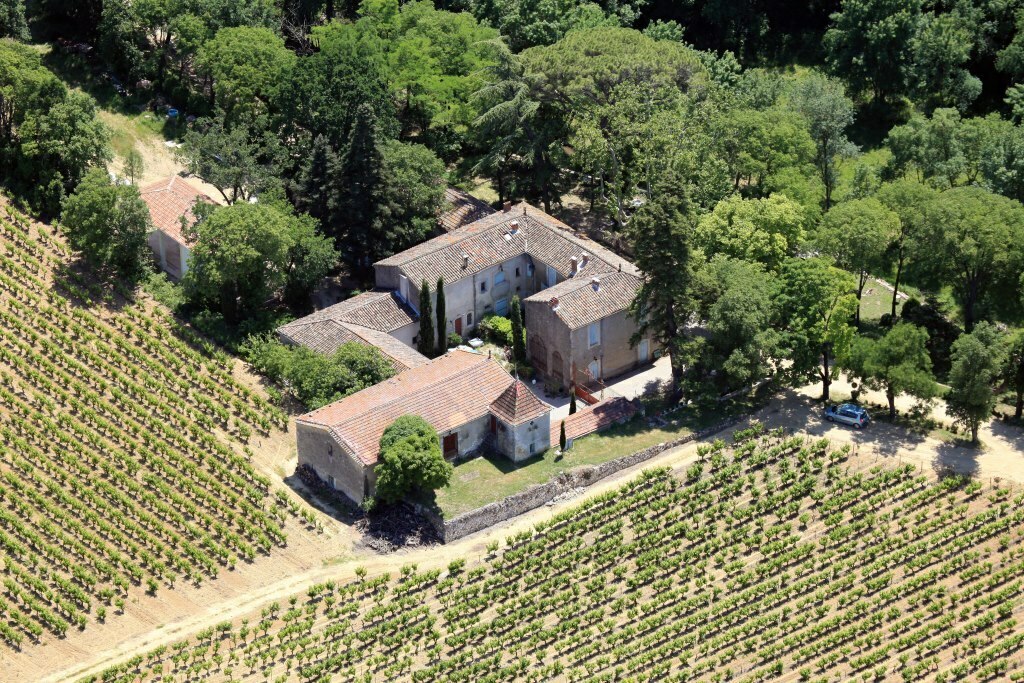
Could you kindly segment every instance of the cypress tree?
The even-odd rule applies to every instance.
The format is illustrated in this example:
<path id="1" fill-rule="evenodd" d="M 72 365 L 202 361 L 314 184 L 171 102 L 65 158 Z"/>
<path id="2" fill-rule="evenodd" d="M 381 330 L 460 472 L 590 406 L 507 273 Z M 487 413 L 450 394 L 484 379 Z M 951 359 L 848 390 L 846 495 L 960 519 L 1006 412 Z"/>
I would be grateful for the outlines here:
<path id="1" fill-rule="evenodd" d="M 560 437 L 559 442 L 561 451 L 565 451 L 567 439 L 566 438 L 566 432 L 565 421 L 562 419 L 560 429 Z"/>
<path id="2" fill-rule="evenodd" d="M 510 315 L 513 341 L 513 358 L 517 364 L 526 362 L 524 333 L 520 300 L 518 296 L 513 296 L 511 303 L 511 311 Z"/>
<path id="3" fill-rule="evenodd" d="M 573 383 L 570 387 L 570 394 L 569 415 L 573 414 L 577 411 L 576 394 L 575 386 Z"/>
<path id="4" fill-rule="evenodd" d="M 341 189 L 338 201 L 338 220 L 346 247 L 343 252 L 358 269 L 366 270 L 367 264 L 390 253 L 379 210 L 384 186 L 384 162 L 379 140 L 380 135 L 375 115 L 370 105 L 362 104 L 357 110 L 348 145 L 340 160 L 337 182 Z"/>
<path id="5" fill-rule="evenodd" d="M 436 302 L 437 340 L 436 352 L 438 356 L 442 355 L 446 352 L 448 347 L 447 332 L 447 324 L 446 309 L 443 277 L 439 277 L 436 286 Z"/>
<path id="6" fill-rule="evenodd" d="M 429 285 L 425 279 L 422 282 L 420 292 L 420 308 L 419 312 L 420 320 L 420 329 L 417 347 L 420 353 L 428 357 L 432 357 L 435 350 L 435 344 L 431 298 L 431 294 Z"/>

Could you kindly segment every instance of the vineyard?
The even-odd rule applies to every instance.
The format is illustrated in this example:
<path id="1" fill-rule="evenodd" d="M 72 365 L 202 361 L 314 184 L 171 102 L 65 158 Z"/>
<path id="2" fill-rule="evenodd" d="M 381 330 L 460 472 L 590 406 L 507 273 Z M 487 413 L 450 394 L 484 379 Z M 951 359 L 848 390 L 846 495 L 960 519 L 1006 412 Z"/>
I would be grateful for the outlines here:
<path id="1" fill-rule="evenodd" d="M 133 299 L 131 291 L 103 289 L 75 270 L 69 249 L 44 226 L 36 226 L 11 207 L 4 207 L 0 222 L 0 554 L 3 588 L 0 598 L 0 638 L 10 648 L 56 636 L 123 611 L 130 590 L 155 592 L 182 580 L 197 583 L 285 543 L 284 523 L 298 508 L 282 494 L 271 495 L 270 481 L 253 470 L 249 439 L 286 426 L 286 415 L 232 377 L 230 358 L 177 323 L 166 313 Z"/>
<path id="2" fill-rule="evenodd" d="M 303 681 L 739 681 L 1024 680 L 1024 629 L 1018 621 L 1024 587 L 1024 493 L 952 475 L 937 480 L 907 465 L 873 463 L 845 448 L 831 451 L 828 443 L 754 428 L 736 433 L 731 447 L 720 441 L 700 447 L 699 458 L 680 481 L 665 470 L 647 472 L 623 488 L 594 498 L 529 530 L 488 547 L 489 559 L 475 567 L 457 559 L 444 571 L 421 571 L 409 564 L 396 576 L 371 577 L 357 569 L 358 580 L 346 584 L 324 583 L 246 620 L 219 624 L 185 641 L 137 657 L 88 680 L 105 682 L 226 680 Z"/>

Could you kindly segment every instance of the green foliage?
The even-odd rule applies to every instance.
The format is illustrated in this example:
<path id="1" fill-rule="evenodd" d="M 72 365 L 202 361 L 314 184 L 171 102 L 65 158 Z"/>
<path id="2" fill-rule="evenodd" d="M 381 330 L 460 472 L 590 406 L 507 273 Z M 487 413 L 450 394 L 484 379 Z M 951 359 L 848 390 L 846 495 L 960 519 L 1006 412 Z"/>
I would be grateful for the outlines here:
<path id="1" fill-rule="evenodd" d="M 717 117 L 713 125 L 716 132 L 716 145 L 723 160 L 727 163 L 734 189 L 750 194 L 762 194 L 770 190 L 775 184 L 777 174 L 792 169 L 802 172 L 813 171 L 812 163 L 815 153 L 815 145 L 801 116 L 795 112 L 776 106 L 765 109 L 748 108 L 741 106 L 727 106 Z"/>
<path id="2" fill-rule="evenodd" d="M 187 132 L 176 154 L 188 171 L 216 188 L 227 203 L 243 202 L 279 186 L 280 163 L 277 158 L 278 146 L 275 138 L 267 131 L 261 131 L 259 125 L 228 125 L 222 114 L 211 118 L 199 119 Z"/>
<path id="3" fill-rule="evenodd" d="M 894 95 L 905 92 L 910 76 L 913 57 L 913 38 L 916 33 L 921 11 L 921 0 L 843 0 L 840 11 L 832 16 L 832 25 L 825 35 L 825 45 L 833 70 L 847 81 L 855 95 L 870 91 L 876 99 L 885 100 Z"/>
<path id="4" fill-rule="evenodd" d="M 847 130 L 854 120 L 853 104 L 846 96 L 844 86 L 839 82 L 811 72 L 799 79 L 792 88 L 790 95 L 793 108 L 806 119 L 810 135 L 815 145 L 814 162 L 824 188 L 823 204 L 826 211 L 831 207 L 833 193 L 838 181 L 837 163 L 841 158 L 852 156 L 857 148 L 847 138 Z"/>
<path id="5" fill-rule="evenodd" d="M 518 364 L 527 362 L 525 337 L 520 300 L 518 296 L 514 296 L 511 301 L 510 306 L 510 329 L 514 362 Z"/>
<path id="6" fill-rule="evenodd" d="M 177 312 L 187 301 L 183 288 L 169 279 L 166 273 L 155 271 L 148 274 L 140 283 L 142 289 L 155 299 L 173 312 Z"/>
<path id="7" fill-rule="evenodd" d="M 566 449 L 566 445 L 567 441 L 566 433 L 565 420 L 562 420 L 560 424 L 559 448 L 563 453 Z"/>
<path id="8" fill-rule="evenodd" d="M 834 360 L 840 362 L 845 358 L 855 331 L 849 324 L 857 309 L 857 299 L 851 292 L 855 287 L 853 277 L 820 258 L 796 258 L 785 263 L 781 275 L 782 318 L 786 324 L 784 344 L 792 364 L 788 370 L 797 381 L 803 380 L 809 372 L 814 371 L 822 381 L 823 400 L 828 400 L 831 381 L 831 364 Z"/>
<path id="9" fill-rule="evenodd" d="M 649 336 L 669 352 L 671 358 L 674 395 L 679 396 L 683 371 L 682 360 L 679 352 L 682 339 L 682 327 L 693 313 L 690 292 L 692 274 L 691 249 L 696 220 L 694 208 L 690 202 L 690 188 L 684 186 L 678 176 L 669 173 L 658 187 L 653 199 L 641 208 L 632 219 L 626 233 L 633 245 L 636 266 L 644 273 L 644 279 L 630 308 L 631 315 L 637 323 L 637 330 L 630 342 L 634 344 Z"/>
<path id="10" fill-rule="evenodd" d="M 696 234 L 696 242 L 708 258 L 720 255 L 759 263 L 772 271 L 777 271 L 785 259 L 796 255 L 804 234 L 804 213 L 800 205 L 780 193 L 765 199 L 743 199 L 735 194 L 718 203 L 712 212 L 703 216 L 698 223 Z"/>
<path id="11" fill-rule="evenodd" d="M 224 110 L 228 121 L 236 120 L 239 116 L 266 113 L 269 108 L 277 106 L 283 90 L 290 81 L 296 61 L 296 55 L 285 46 L 284 40 L 268 28 L 244 26 L 219 29 L 214 37 L 199 49 L 196 60 L 197 73 L 212 80 L 211 94 L 214 104 Z"/>
<path id="12" fill-rule="evenodd" d="M 935 192 L 923 184 L 908 180 L 901 180 L 885 184 L 878 190 L 877 199 L 899 217 L 899 227 L 893 235 L 888 251 L 895 267 L 895 277 L 892 283 L 893 287 L 890 315 L 895 319 L 902 277 L 906 268 L 913 266 L 922 250 L 928 249 L 927 243 L 921 239 L 926 221 L 925 213 L 935 197 Z"/>
<path id="13" fill-rule="evenodd" d="M 419 332 L 417 342 L 417 347 L 420 353 L 428 357 L 433 357 L 435 350 L 435 331 L 433 322 L 432 299 L 429 283 L 424 279 L 421 284 L 419 295 Z"/>
<path id="14" fill-rule="evenodd" d="M 24 0 L 0 0 L 0 38 L 11 38 L 24 41 L 30 38 L 26 18 Z"/>
<path id="15" fill-rule="evenodd" d="M 781 358 L 778 300 L 778 284 L 774 275 L 756 263 L 718 256 L 696 272 L 694 294 L 700 316 L 708 333 L 707 338 L 695 338 L 687 350 L 691 360 L 687 374 L 691 381 L 712 386 L 719 394 L 741 388 L 770 375 Z"/>
<path id="16" fill-rule="evenodd" d="M 945 398 L 948 413 L 956 423 L 970 430 L 973 443 L 977 443 L 978 431 L 981 424 L 989 419 L 996 404 L 994 386 L 1003 363 L 1002 350 L 997 330 L 987 323 L 980 323 L 972 333 L 962 335 L 952 346 L 952 365 L 949 376 L 950 389 Z"/>
<path id="17" fill-rule="evenodd" d="M 483 317 L 480 322 L 479 327 L 486 337 L 490 341 L 501 346 L 508 347 L 513 346 L 513 330 L 512 321 L 508 318 L 492 314 L 488 314 Z"/>
<path id="18" fill-rule="evenodd" d="M 375 347 L 352 342 L 343 344 L 332 354 L 322 354 L 305 347 L 284 345 L 272 336 L 249 337 L 241 348 L 242 354 L 255 369 L 277 383 L 309 410 L 314 410 L 363 389 L 380 383 L 394 374 L 393 366 Z"/>
<path id="19" fill-rule="evenodd" d="M 453 466 L 445 460 L 441 452 L 439 437 L 434 428 L 421 417 L 409 415 L 400 417 L 385 430 L 381 438 L 378 462 L 375 468 L 377 497 L 388 503 L 396 502 L 415 491 L 432 491 L 447 485 L 453 473 Z"/>
<path id="20" fill-rule="evenodd" d="M 575 384 L 571 384 L 570 389 L 569 414 L 571 415 L 577 413 L 577 398 Z M 564 420 L 563 422 L 563 430 L 564 428 Z"/>
<path id="21" fill-rule="evenodd" d="M 201 305 L 219 307 L 228 323 L 236 323 L 260 309 L 269 297 L 282 290 L 294 301 L 309 295 L 310 288 L 336 263 L 337 255 L 326 239 L 317 233 L 314 221 L 306 216 L 294 216 L 287 207 L 272 202 L 256 204 L 242 203 L 216 209 L 193 227 L 195 242 L 189 268 L 183 283 L 191 300 Z"/>
<path id="22" fill-rule="evenodd" d="M 881 271 L 886 263 L 888 248 L 897 237 L 900 229 L 900 217 L 874 198 L 848 200 L 836 206 L 826 214 L 815 233 L 814 242 L 822 253 L 833 258 L 838 266 L 853 272 L 857 279 L 856 289 L 858 305 L 855 318 L 859 326 L 860 318 L 860 300 L 870 273 Z"/>
<path id="23" fill-rule="evenodd" d="M 447 333 L 448 321 L 446 309 L 444 285 L 443 277 L 439 277 L 436 286 L 436 310 L 437 332 L 437 340 L 436 355 L 442 355 L 447 352 L 449 338 Z"/>
<path id="24" fill-rule="evenodd" d="M 975 187 L 953 188 L 940 194 L 928 209 L 922 236 L 922 246 L 919 263 L 923 281 L 936 286 L 951 284 L 961 309 L 963 322 L 969 332 L 985 311 L 1011 313 L 1020 310 L 1019 279 L 1024 268 L 1024 208 L 1020 203 Z"/>
<path id="25" fill-rule="evenodd" d="M 140 197 L 138 189 L 133 185 L 117 185 L 112 183 L 107 173 L 100 169 L 92 169 L 86 174 L 73 193 L 63 201 L 62 223 L 74 248 L 82 252 L 86 260 L 103 273 L 134 281 L 142 274 L 146 260 L 146 239 L 150 226 L 150 215 L 147 207 Z"/>
<path id="26" fill-rule="evenodd" d="M 931 371 L 931 361 L 927 351 L 928 332 L 922 328 L 904 322 L 896 325 L 878 340 L 862 337 L 855 338 L 844 362 L 850 373 L 871 388 L 880 388 L 885 391 L 889 405 L 890 419 L 896 419 L 895 396 L 905 393 L 920 399 L 930 399 L 937 395 L 938 389 Z"/>
<path id="27" fill-rule="evenodd" d="M 1009 340 L 1006 346 L 1005 363 L 1001 375 L 1015 396 L 1014 416 L 1019 420 L 1024 414 L 1024 330 L 1017 330 Z"/>
<path id="28" fill-rule="evenodd" d="M 513 50 L 519 51 L 532 46 L 551 44 L 561 39 L 571 31 L 601 26 L 628 26 L 633 24 L 646 0 L 601 0 L 597 2 L 576 2 L 569 0 L 472 0 L 470 5 L 476 18 L 498 28 Z"/>

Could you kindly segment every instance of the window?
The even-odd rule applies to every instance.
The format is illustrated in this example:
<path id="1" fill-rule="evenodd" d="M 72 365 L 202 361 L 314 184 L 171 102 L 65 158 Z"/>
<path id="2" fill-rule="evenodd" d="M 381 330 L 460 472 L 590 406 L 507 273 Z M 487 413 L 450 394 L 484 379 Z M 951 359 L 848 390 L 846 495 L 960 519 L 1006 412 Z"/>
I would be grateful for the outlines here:
<path id="1" fill-rule="evenodd" d="M 328 455 L 331 459 L 333 456 L 333 446 L 332 444 L 328 444 L 327 451 L 328 451 Z"/>
<path id="2" fill-rule="evenodd" d="M 553 266 L 547 266 L 547 275 L 546 286 L 548 287 L 552 286 L 557 283 L 557 272 Z"/>
<path id="3" fill-rule="evenodd" d="M 531 278 L 534 274 L 534 264 L 532 263 L 528 263 L 527 266 L 527 276 Z"/>
<path id="4" fill-rule="evenodd" d="M 600 322 L 590 323 L 588 327 L 588 343 L 590 347 L 597 346 L 600 342 Z"/>
<path id="5" fill-rule="evenodd" d="M 470 312 L 466 314 L 466 321 L 467 327 L 471 327 L 473 324 L 473 314 L 474 313 Z"/>
<path id="6" fill-rule="evenodd" d="M 494 276 L 494 285 L 495 287 L 502 283 L 504 283 L 506 278 L 504 271 L 499 270 Z"/>
<path id="7" fill-rule="evenodd" d="M 480 283 L 480 292 L 484 294 L 487 290 L 487 284 L 486 280 Z"/>
<path id="8" fill-rule="evenodd" d="M 329 483 L 332 489 L 336 489 L 337 487 L 336 482 L 336 478 L 332 475 L 328 476 Z"/>
<path id="9" fill-rule="evenodd" d="M 520 269 L 521 268 L 517 267 L 515 269 L 515 277 L 519 278 L 520 276 Z"/>

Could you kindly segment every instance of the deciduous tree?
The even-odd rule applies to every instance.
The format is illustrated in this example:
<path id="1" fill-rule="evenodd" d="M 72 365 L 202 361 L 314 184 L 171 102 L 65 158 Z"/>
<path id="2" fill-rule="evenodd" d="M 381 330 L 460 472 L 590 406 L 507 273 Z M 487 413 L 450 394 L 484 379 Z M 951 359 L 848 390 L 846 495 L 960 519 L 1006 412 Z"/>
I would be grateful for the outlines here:
<path id="1" fill-rule="evenodd" d="M 769 270 L 777 271 L 786 258 L 795 256 L 804 234 L 804 213 L 801 206 L 784 195 L 776 194 L 764 199 L 744 199 L 735 195 L 719 202 L 711 213 L 705 215 L 700 219 L 696 233 L 696 243 L 709 258 L 718 255 L 760 263 Z"/>
<path id="2" fill-rule="evenodd" d="M 989 419 L 996 404 L 995 384 L 1003 364 L 1001 344 L 997 330 L 988 323 L 980 323 L 972 333 L 964 334 L 952 345 L 952 365 L 949 375 L 950 390 L 945 397 L 948 412 L 956 423 L 970 430 L 973 443 L 977 443 L 979 426 Z"/>
<path id="3" fill-rule="evenodd" d="M 854 328 L 849 324 L 857 309 L 857 298 L 851 293 L 855 285 L 853 277 L 820 258 L 795 258 L 784 264 L 781 275 L 782 320 L 786 321 L 785 342 L 791 363 L 790 372 L 799 381 L 810 372 L 816 372 L 822 382 L 822 400 L 829 400 L 833 363 L 844 359 L 854 334 Z"/>
<path id="4" fill-rule="evenodd" d="M 129 279 L 137 278 L 143 271 L 146 255 L 146 238 L 150 225 L 149 211 L 134 185 L 114 185 L 106 172 L 101 169 L 93 169 L 86 174 L 73 193 L 64 200 L 61 221 L 72 245 L 83 253 L 87 261 L 105 273 Z"/>
<path id="5" fill-rule="evenodd" d="M 832 205 L 832 195 L 838 181 L 837 165 L 840 158 L 853 155 L 857 149 L 846 136 L 846 130 L 852 124 L 854 117 L 853 103 L 846 97 L 844 86 L 840 83 L 813 72 L 801 78 L 792 89 L 791 97 L 794 108 L 807 120 L 811 137 L 815 144 L 815 163 L 825 191 L 824 206 L 826 212 Z"/>
<path id="6" fill-rule="evenodd" d="M 928 331 L 908 323 L 898 323 L 878 340 L 860 336 L 854 340 L 844 364 L 852 375 L 860 379 L 865 386 L 884 390 L 888 401 L 890 420 L 895 419 L 896 414 L 895 401 L 896 396 L 905 393 L 920 399 L 930 399 L 937 395 L 937 386 L 931 371 L 931 361 L 927 349 Z"/>

